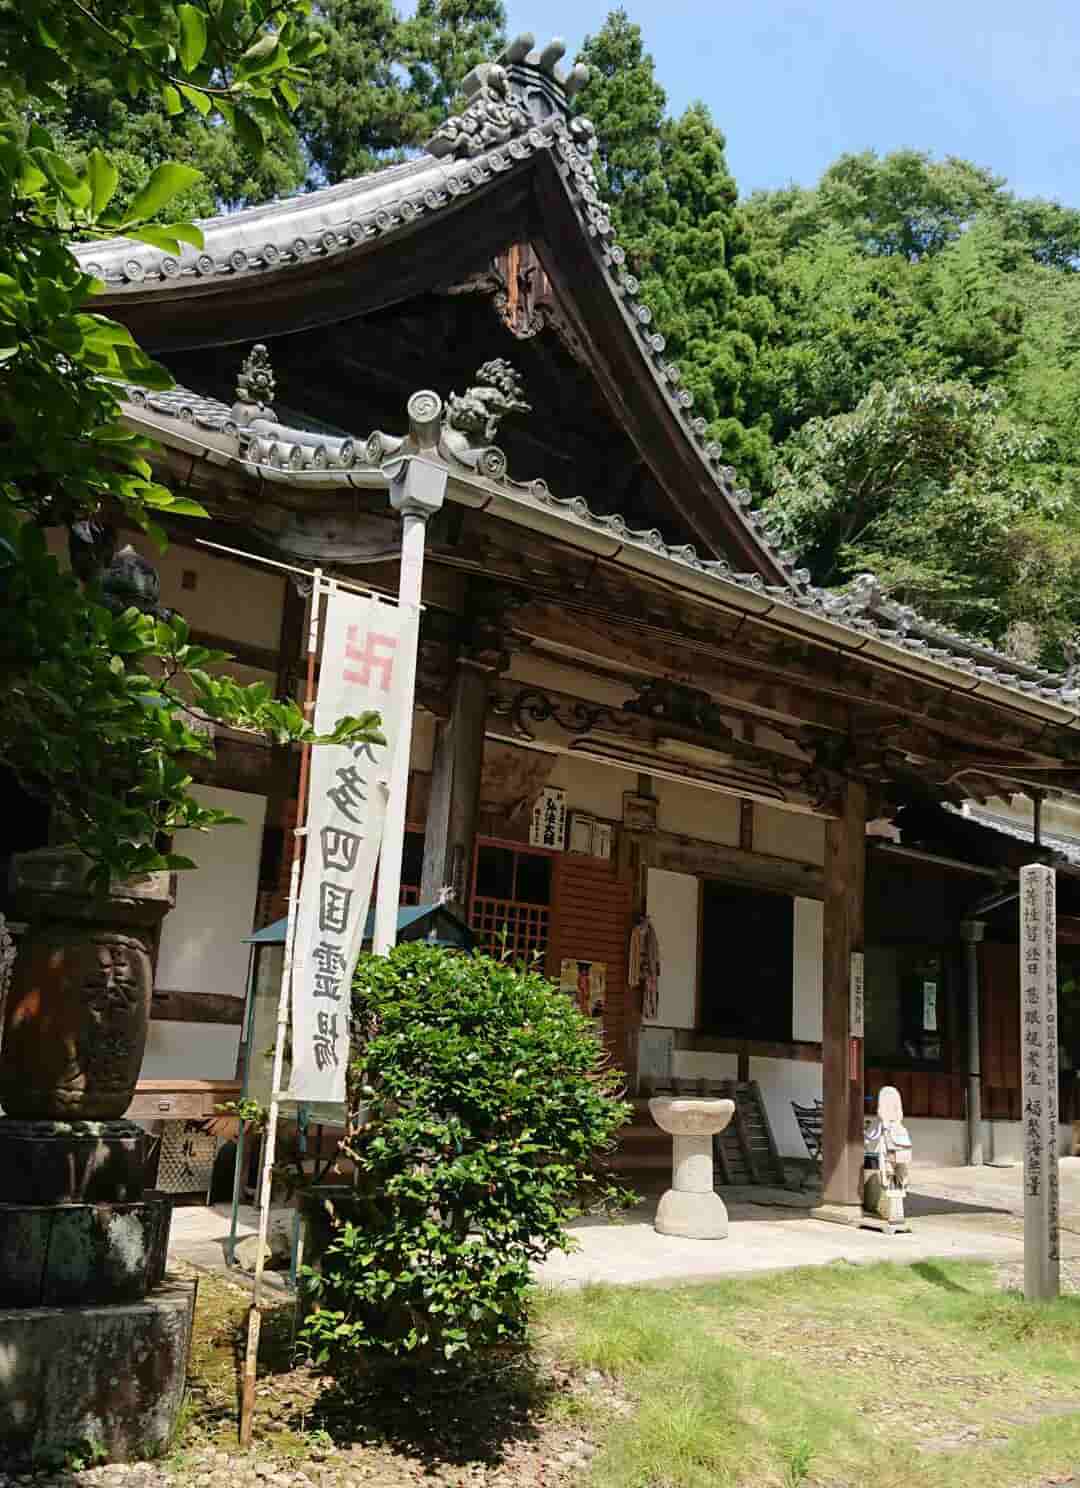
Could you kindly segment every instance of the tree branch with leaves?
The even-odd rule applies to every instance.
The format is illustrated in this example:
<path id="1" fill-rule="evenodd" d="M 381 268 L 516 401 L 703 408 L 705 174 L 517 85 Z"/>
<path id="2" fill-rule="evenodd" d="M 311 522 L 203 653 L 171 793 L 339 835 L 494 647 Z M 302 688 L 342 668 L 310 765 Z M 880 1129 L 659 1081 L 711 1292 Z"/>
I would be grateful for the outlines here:
<path id="1" fill-rule="evenodd" d="M 153 222 L 200 174 L 189 165 L 163 161 L 124 209 L 114 205 L 120 172 L 104 151 L 94 149 L 77 169 L 41 121 L 72 83 L 106 81 L 134 98 L 157 97 L 171 114 L 220 112 L 249 150 L 260 151 L 271 132 L 284 129 L 321 42 L 307 23 L 309 6 L 301 0 L 206 0 L 205 5 L 158 0 L 0 0 L 0 679 L 6 704 L 0 715 L 0 763 L 30 792 L 48 801 L 66 834 L 91 858 L 95 881 L 193 864 L 168 850 L 168 839 L 180 828 L 205 830 L 230 818 L 202 806 L 190 793 L 193 761 L 213 752 L 207 725 L 251 729 L 276 744 L 379 741 L 377 715 L 342 719 L 330 735 L 317 736 L 295 701 L 274 699 L 264 683 L 245 687 L 214 670 L 228 654 L 193 645 L 184 619 L 151 606 L 108 604 L 99 562 L 65 571 L 49 548 L 45 529 L 106 533 L 115 521 L 138 526 L 163 545 L 166 537 L 155 517 L 206 515 L 201 505 L 154 480 L 150 443 L 123 425 L 118 394 L 126 384 L 164 390 L 173 378 L 139 348 L 126 328 L 88 307 L 103 286 L 79 268 L 69 248 L 74 239 L 126 235 L 178 254 L 182 243 L 203 247 L 202 231 L 191 222 Z"/>

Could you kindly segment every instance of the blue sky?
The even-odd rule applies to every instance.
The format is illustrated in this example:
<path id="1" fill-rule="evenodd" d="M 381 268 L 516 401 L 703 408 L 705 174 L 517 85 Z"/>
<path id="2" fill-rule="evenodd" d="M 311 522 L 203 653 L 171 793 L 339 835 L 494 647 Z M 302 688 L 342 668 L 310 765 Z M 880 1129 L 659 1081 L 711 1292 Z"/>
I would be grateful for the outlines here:
<path id="1" fill-rule="evenodd" d="M 870 148 L 883 152 L 903 147 L 964 156 L 1003 174 L 1019 194 L 1050 196 L 1080 207 L 1080 3 L 1070 0 L 823 0 L 817 5 L 771 0 L 627 0 L 626 10 L 642 29 L 673 110 L 703 98 L 727 135 L 729 162 L 742 191 L 794 181 L 810 185 L 839 153 Z M 567 40 L 571 56 L 587 33 L 598 30 L 611 6 L 606 0 L 507 0 L 509 32 L 532 31 L 542 44 L 555 34 Z"/>

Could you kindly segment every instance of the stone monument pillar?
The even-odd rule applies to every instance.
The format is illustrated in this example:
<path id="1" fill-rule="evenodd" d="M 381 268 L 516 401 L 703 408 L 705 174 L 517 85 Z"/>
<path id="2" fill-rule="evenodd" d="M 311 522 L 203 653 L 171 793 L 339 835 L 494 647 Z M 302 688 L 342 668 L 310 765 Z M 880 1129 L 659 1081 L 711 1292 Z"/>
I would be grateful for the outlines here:
<path id="1" fill-rule="evenodd" d="M 1059 1296 L 1058 1045 L 1056 955 L 1056 882 L 1054 869 L 1036 863 L 1020 869 L 1020 950 L 1022 1097 L 1024 1144 L 1024 1179 L 1025 1299 L 1042 1300 Z"/>
<path id="2" fill-rule="evenodd" d="M 133 1096 L 144 1051 L 150 1012 L 153 935 L 173 901 L 167 872 L 115 886 L 108 896 L 90 896 L 85 887 L 87 860 L 72 849 L 48 848 L 15 859 L 16 902 L 30 928 L 18 947 L 5 1009 L 0 1064 L 0 1354 L 0 1439 L 5 1467 L 47 1459 L 92 1444 L 112 1461 L 153 1454 L 168 1446 L 183 1398 L 195 1289 L 164 1277 L 172 1208 L 168 1196 L 143 1189 L 147 1139 L 140 1126 L 123 1118 Z"/>

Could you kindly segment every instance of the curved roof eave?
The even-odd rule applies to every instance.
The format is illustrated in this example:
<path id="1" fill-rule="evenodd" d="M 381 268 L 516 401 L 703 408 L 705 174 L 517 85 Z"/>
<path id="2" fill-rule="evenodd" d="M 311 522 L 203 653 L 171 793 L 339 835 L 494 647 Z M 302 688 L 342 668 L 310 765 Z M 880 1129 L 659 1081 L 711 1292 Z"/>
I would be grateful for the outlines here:
<path id="1" fill-rule="evenodd" d="M 383 269 L 387 254 L 410 235 L 415 246 L 400 265 L 416 293 L 419 275 L 417 242 L 428 224 L 455 211 L 469 214 L 468 231 L 460 232 L 460 253 L 473 265 L 488 243 L 492 255 L 537 218 L 553 278 L 596 354 L 593 367 L 614 415 L 637 447 L 681 519 L 705 549 L 725 553 L 769 582 L 797 590 L 809 580 L 792 555 L 781 552 L 764 532 L 764 519 L 708 434 L 706 420 L 692 415 L 692 401 L 627 267 L 590 165 L 593 138 L 557 112 L 546 121 L 463 160 L 429 155 L 324 190 L 203 222 L 205 245 L 201 252 L 185 247 L 179 258 L 125 239 L 76 246 L 76 257 L 106 288 L 95 304 L 126 322 L 149 351 L 158 352 L 265 337 L 340 318 L 344 301 L 352 315 L 392 302 L 406 293 Z M 431 284 L 445 281 L 456 269 L 442 237 L 428 267 Z M 371 303 L 355 291 L 355 275 L 364 275 Z M 227 317 L 216 302 L 224 295 L 231 301 Z"/>
<path id="2" fill-rule="evenodd" d="M 555 497 L 543 480 L 519 481 L 508 476 L 501 450 L 483 451 L 495 458 L 474 468 L 450 454 L 440 454 L 449 474 L 447 498 L 523 528 L 545 534 L 647 578 L 660 579 L 702 599 L 752 615 L 778 629 L 975 698 L 1038 718 L 1047 726 L 1080 729 L 1080 690 L 1071 678 L 1021 664 L 926 621 L 915 631 L 905 610 L 866 592 L 846 596 L 810 588 L 798 594 L 783 586 L 767 585 L 757 572 L 736 572 L 726 561 L 704 559 L 690 546 L 669 546 L 656 529 L 633 530 L 620 515 L 595 514 L 582 497 Z M 177 389 L 161 395 L 126 388 L 123 415 L 130 426 L 191 457 L 265 485 L 315 493 L 351 489 L 386 490 L 402 459 L 416 452 L 409 439 L 376 431 L 363 439 L 330 439 L 259 417 L 240 429 L 227 406 Z"/>

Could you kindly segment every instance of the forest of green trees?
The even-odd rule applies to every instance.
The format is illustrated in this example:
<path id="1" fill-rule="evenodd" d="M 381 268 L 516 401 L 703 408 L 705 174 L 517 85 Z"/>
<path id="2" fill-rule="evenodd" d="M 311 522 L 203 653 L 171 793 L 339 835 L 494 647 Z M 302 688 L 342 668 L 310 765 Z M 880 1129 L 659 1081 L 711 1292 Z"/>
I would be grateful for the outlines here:
<path id="1" fill-rule="evenodd" d="M 798 550 L 818 583 L 839 585 L 870 569 L 895 598 L 1026 658 L 1060 665 L 1080 609 L 1080 211 L 1052 202 L 1019 198 L 986 164 L 910 151 L 842 155 L 813 184 L 740 197 L 726 163 L 724 135 L 702 102 L 673 116 L 639 27 L 619 9 L 581 49 L 592 76 L 576 103 L 598 129 L 598 169 L 624 247 L 701 413 L 788 546 Z M 406 19 L 389 0 L 321 0 L 309 22 L 329 39 L 295 108 L 291 133 L 276 133 L 257 161 L 208 113 L 171 116 L 156 95 L 133 102 L 104 81 L 72 88 L 51 123 L 76 164 L 100 146 L 121 169 L 121 194 L 130 198 L 162 160 L 188 161 L 205 173 L 195 192 L 169 205 L 170 215 L 206 214 L 355 175 L 420 147 L 450 107 L 464 74 L 505 40 L 500 0 L 421 0 Z"/>

